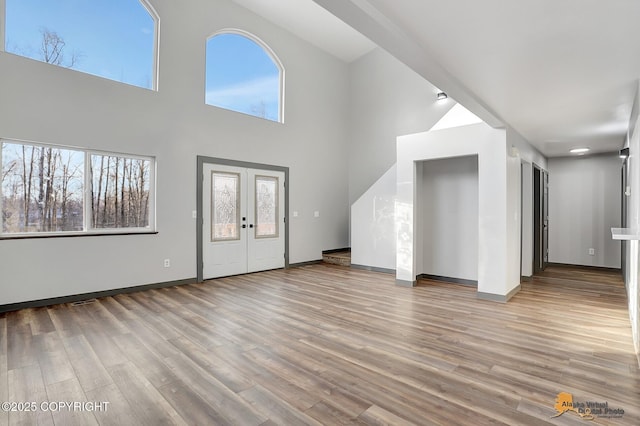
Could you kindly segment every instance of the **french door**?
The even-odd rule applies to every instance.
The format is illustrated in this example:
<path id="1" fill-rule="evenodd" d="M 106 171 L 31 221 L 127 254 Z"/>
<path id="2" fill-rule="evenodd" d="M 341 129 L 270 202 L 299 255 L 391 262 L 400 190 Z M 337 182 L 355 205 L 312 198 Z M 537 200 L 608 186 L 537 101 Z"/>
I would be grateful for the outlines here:
<path id="1" fill-rule="evenodd" d="M 203 164 L 203 190 L 202 199 L 203 223 L 202 230 L 203 278 L 207 279 L 272 269 L 285 267 L 285 229 L 284 225 L 285 201 L 284 193 L 285 177 L 283 172 L 212 164 Z"/>

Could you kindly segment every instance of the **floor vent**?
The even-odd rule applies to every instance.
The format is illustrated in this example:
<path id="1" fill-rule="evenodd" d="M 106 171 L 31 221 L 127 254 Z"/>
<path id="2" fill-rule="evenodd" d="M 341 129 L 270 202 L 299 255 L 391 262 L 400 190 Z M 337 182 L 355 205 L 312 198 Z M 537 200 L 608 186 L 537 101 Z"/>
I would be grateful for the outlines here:
<path id="1" fill-rule="evenodd" d="M 72 301 L 71 306 L 81 306 L 91 304 L 96 302 L 98 300 L 94 298 L 92 299 L 90 299 L 73 302 Z"/>

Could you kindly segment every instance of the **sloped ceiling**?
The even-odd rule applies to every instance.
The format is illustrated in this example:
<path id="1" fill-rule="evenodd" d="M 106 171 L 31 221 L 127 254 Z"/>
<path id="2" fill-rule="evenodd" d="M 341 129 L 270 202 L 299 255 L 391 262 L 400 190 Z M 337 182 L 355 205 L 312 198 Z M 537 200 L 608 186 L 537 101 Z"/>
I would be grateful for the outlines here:
<path id="1" fill-rule="evenodd" d="M 594 152 L 607 152 L 619 150 L 625 139 L 634 96 L 640 74 L 640 0 L 521 0 L 515 1 L 497 0 L 234 0 L 346 61 L 352 61 L 372 48 L 371 41 L 388 51 L 492 126 L 511 126 L 547 156 L 567 155 L 570 148 L 586 146 Z"/>
<path id="2" fill-rule="evenodd" d="M 310 43 L 346 62 L 352 62 L 377 46 L 364 36 L 311 0 L 232 0 L 235 2 L 287 30 Z"/>

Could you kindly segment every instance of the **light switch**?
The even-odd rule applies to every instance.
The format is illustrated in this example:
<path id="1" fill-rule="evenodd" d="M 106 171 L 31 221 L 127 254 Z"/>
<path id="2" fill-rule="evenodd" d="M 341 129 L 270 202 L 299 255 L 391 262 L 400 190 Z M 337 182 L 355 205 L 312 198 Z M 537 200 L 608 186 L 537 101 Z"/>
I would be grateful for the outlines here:
<path id="1" fill-rule="evenodd" d="M 320 216 L 320 212 L 319 211 L 315 211 L 314 213 L 314 217 L 318 218 Z"/>

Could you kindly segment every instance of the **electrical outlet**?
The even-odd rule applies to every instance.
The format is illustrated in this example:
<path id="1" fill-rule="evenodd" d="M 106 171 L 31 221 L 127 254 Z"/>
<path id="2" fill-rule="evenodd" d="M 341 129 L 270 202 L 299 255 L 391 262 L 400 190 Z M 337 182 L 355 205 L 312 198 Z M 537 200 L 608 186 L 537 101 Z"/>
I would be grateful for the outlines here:
<path id="1" fill-rule="evenodd" d="M 588 253 L 589 255 L 594 256 L 595 254 L 595 249 L 593 248 L 589 248 Z"/>
<path id="2" fill-rule="evenodd" d="M 170 266 L 170 259 L 164 259 L 164 266 L 165 268 L 169 268 Z"/>

